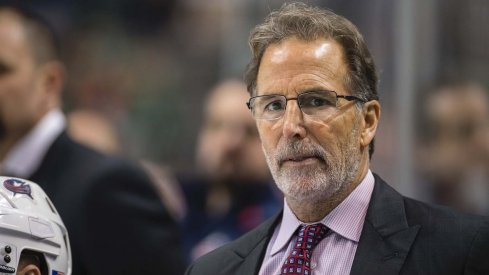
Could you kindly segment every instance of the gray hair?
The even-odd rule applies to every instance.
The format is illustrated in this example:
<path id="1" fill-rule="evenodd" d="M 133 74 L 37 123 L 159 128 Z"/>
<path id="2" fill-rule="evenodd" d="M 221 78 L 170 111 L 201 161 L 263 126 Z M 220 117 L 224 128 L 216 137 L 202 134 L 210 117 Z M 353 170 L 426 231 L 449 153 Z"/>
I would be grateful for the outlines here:
<path id="1" fill-rule="evenodd" d="M 256 26 L 250 34 L 249 43 L 252 54 L 252 58 L 246 69 L 245 80 L 249 94 L 254 95 L 257 83 L 257 75 L 262 57 L 268 46 L 294 36 L 305 41 L 312 41 L 320 38 L 333 39 L 340 44 L 344 52 L 345 60 L 348 70 L 344 80 L 344 84 L 351 94 L 367 101 L 378 100 L 377 85 L 378 80 L 374 62 L 363 38 L 356 27 L 347 19 L 328 10 L 310 6 L 303 3 L 292 3 L 283 5 L 279 10 L 271 12 L 263 23 Z M 370 157 L 373 153 L 373 141 L 369 148 Z"/>

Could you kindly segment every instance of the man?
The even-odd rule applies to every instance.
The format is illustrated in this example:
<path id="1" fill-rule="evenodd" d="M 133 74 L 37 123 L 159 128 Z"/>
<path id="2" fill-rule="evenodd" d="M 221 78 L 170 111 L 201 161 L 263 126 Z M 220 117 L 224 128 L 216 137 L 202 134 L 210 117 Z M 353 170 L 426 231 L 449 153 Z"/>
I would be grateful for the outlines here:
<path id="1" fill-rule="evenodd" d="M 431 196 L 432 201 L 474 213 L 489 214 L 489 92 L 480 85 L 467 83 L 444 84 L 431 92 L 424 98 L 421 110 L 424 115 L 422 121 L 424 127 L 420 132 L 422 137 L 418 149 L 418 168 L 424 180 L 425 188 Z"/>
<path id="2" fill-rule="evenodd" d="M 184 220 L 183 227 L 185 233 L 184 247 L 189 260 L 193 260 L 230 241 L 235 239 L 254 228 L 273 215 L 279 208 L 280 202 L 278 194 L 273 187 L 271 177 L 261 147 L 259 138 L 252 115 L 243 103 L 249 98 L 244 81 L 234 80 L 224 80 L 212 88 L 205 101 L 202 127 L 198 137 L 196 159 L 196 164 L 199 172 L 197 176 L 184 175 L 180 178 L 187 203 L 187 214 Z"/>
<path id="3" fill-rule="evenodd" d="M 70 232 L 73 254 L 73 274 L 144 274 L 160 270 L 166 274 L 181 274 L 183 270 L 179 247 L 179 240 L 175 223 L 161 202 L 147 176 L 141 169 L 126 161 L 101 154 L 75 142 L 65 133 L 65 118 L 60 110 L 61 92 L 64 80 L 64 71 L 53 34 L 43 20 L 21 7 L 2 2 L 0 11 L 0 174 L 27 178 L 40 184 L 53 201 Z"/>
<path id="4" fill-rule="evenodd" d="M 225 181 L 232 178 L 237 179 L 252 179 L 259 182 L 270 180 L 270 174 L 267 167 L 265 159 L 261 150 L 260 141 L 253 119 L 243 102 L 247 100 L 248 96 L 245 83 L 241 81 L 229 79 L 218 83 L 211 91 L 206 99 L 204 107 L 204 122 L 199 134 L 196 159 L 198 167 L 204 175 L 214 181 Z"/>
<path id="5" fill-rule="evenodd" d="M 478 217 L 468 216 L 443 208 L 431 206 L 401 196 L 376 175 L 369 170 L 369 159 L 373 152 L 373 141 L 381 110 L 377 97 L 377 79 L 373 61 L 362 37 L 351 22 L 331 12 L 298 3 L 287 5 L 269 15 L 265 22 L 254 29 L 250 38 L 252 57 L 246 76 L 248 88 L 252 96 L 248 104 L 255 118 L 267 161 L 275 181 L 285 197 L 283 211 L 253 231 L 232 243 L 216 250 L 198 260 L 187 270 L 187 274 L 470 274 L 489 274 L 489 265 L 486 260 L 489 249 L 489 226 L 487 220 Z"/>
<path id="6" fill-rule="evenodd" d="M 0 177 L 0 260 L 0 274 L 35 275 L 71 275 L 71 260 L 70 245 L 67 231 L 60 216 L 43 190 L 36 183 L 17 178 Z"/>

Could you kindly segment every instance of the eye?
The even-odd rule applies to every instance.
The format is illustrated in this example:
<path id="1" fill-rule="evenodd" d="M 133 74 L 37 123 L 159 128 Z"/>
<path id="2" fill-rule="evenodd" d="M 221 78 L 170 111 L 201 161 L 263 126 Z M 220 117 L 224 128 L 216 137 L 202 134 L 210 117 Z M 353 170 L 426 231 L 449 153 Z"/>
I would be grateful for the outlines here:
<path id="1" fill-rule="evenodd" d="M 304 95 L 301 99 L 301 107 L 304 108 L 317 108 L 335 106 L 335 103 L 334 98 L 323 95 L 316 95 L 310 94 L 312 95 Z"/>
<path id="2" fill-rule="evenodd" d="M 327 101 L 321 98 L 311 98 L 310 101 L 309 105 L 312 107 L 318 107 L 326 105 L 329 105 Z"/>
<path id="3" fill-rule="evenodd" d="M 276 100 L 269 103 L 265 106 L 265 111 L 273 111 L 282 110 L 284 109 L 283 104 L 284 103 L 280 100 Z"/>

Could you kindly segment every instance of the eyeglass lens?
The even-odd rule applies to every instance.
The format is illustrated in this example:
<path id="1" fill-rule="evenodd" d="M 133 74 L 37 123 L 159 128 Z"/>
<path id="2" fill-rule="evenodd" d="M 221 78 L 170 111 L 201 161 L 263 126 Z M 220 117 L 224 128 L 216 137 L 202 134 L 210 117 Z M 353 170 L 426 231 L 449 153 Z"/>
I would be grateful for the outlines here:
<path id="1" fill-rule="evenodd" d="M 296 98 L 291 98 L 287 99 L 284 95 L 268 95 L 256 97 L 251 100 L 251 104 L 254 117 L 262 119 L 276 119 L 281 117 L 285 112 L 287 101 L 297 99 L 300 108 L 305 114 L 313 116 L 322 116 L 334 110 L 335 109 L 337 100 L 336 93 L 331 91 L 319 91 L 317 92 L 306 92 L 301 94 Z"/>

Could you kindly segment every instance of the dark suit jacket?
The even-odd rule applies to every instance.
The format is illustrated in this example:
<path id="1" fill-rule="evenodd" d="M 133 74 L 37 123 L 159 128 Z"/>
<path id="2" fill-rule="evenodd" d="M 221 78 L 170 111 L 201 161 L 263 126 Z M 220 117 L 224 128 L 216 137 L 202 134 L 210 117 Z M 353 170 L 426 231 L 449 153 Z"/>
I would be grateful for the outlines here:
<path id="1" fill-rule="evenodd" d="M 62 133 L 49 149 L 39 169 L 30 179 L 42 186 L 57 208 L 68 230 L 73 256 L 73 275 L 88 274 L 157 274 L 183 274 L 183 269 L 178 232 L 176 225 L 158 197 L 149 179 L 143 171 L 133 164 L 118 158 L 106 156 L 79 144 L 70 139 L 66 133 Z"/>
<path id="2" fill-rule="evenodd" d="M 442 275 L 459 274 L 489 274 L 489 224 L 487 219 L 459 213 L 449 209 L 436 206 L 432 206 L 402 196 L 375 175 L 375 186 L 352 267 L 351 274 L 357 275 L 362 274 L 370 275 L 375 274 L 383 275 L 398 274 L 438 274 Z M 189 267 L 186 274 L 191 275 L 198 274 L 207 275 L 228 274 L 244 275 L 257 274 L 262 263 L 267 246 L 276 225 L 282 218 L 280 213 L 243 237 L 202 257 Z"/>

